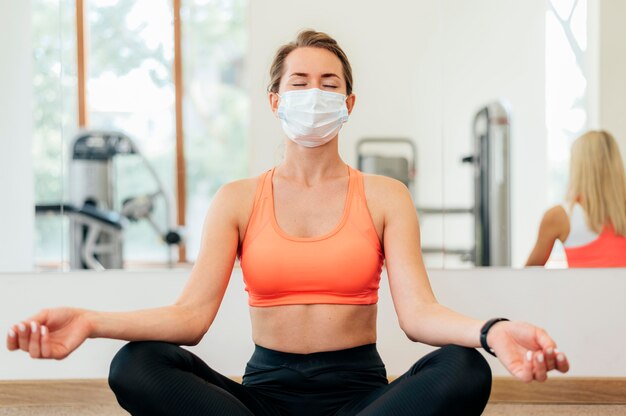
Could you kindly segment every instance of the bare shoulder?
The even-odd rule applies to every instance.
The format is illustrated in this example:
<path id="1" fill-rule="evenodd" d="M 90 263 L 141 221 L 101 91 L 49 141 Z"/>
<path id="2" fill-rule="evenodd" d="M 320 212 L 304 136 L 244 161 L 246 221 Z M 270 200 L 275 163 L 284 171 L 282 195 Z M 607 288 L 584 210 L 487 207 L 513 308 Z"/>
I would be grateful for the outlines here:
<path id="1" fill-rule="evenodd" d="M 260 177 L 251 177 L 249 178 L 238 179 L 224 184 L 220 187 L 215 196 L 215 200 L 218 200 L 220 204 L 228 207 L 231 211 L 239 216 L 241 214 L 252 208 L 259 178 Z"/>
<path id="2" fill-rule="evenodd" d="M 240 236 L 244 235 L 247 224 L 252 212 L 257 188 L 261 175 L 252 177 L 239 179 L 223 184 L 216 194 L 214 200 L 227 211 L 227 214 L 232 222 L 237 226 Z"/>
<path id="3" fill-rule="evenodd" d="M 404 219 L 408 216 L 416 214 L 412 200 L 408 188 L 401 182 L 393 178 L 381 175 L 363 173 L 363 178 L 366 201 L 380 240 L 383 241 L 384 229 L 390 218 L 395 218 Z"/>
<path id="4" fill-rule="evenodd" d="M 548 224 L 560 224 L 569 223 L 569 221 L 567 213 L 562 205 L 555 205 L 549 209 L 545 212 L 543 220 Z"/>
<path id="5" fill-rule="evenodd" d="M 410 197 L 409 191 L 405 184 L 398 180 L 384 175 L 371 174 L 363 173 L 365 191 L 368 203 L 371 201 L 378 204 L 383 204 L 386 206 L 390 206 L 405 202 L 407 196 Z"/>
<path id="6" fill-rule="evenodd" d="M 250 177 L 248 178 L 239 179 L 223 184 L 220 188 L 220 192 L 226 197 L 237 200 L 241 198 L 246 198 L 251 192 L 253 199 L 259 177 Z"/>
<path id="7" fill-rule="evenodd" d="M 405 184 L 398 180 L 387 176 L 375 174 L 362 173 L 364 180 L 364 184 L 367 190 L 372 190 L 372 192 L 403 192 L 408 190 Z"/>
<path id="8" fill-rule="evenodd" d="M 555 205 L 545 212 L 541 222 L 540 231 L 548 235 L 556 237 L 563 241 L 566 239 L 569 232 L 569 218 L 567 213 L 562 205 Z"/>

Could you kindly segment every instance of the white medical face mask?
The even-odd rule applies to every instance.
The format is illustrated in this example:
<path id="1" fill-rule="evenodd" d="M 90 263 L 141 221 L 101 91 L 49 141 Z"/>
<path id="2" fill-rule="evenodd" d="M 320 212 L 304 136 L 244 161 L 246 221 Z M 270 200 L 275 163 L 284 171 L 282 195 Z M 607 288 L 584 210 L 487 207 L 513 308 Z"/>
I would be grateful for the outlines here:
<path id="1" fill-rule="evenodd" d="M 324 144 L 334 138 L 348 118 L 348 112 L 346 104 L 347 97 L 343 94 L 320 90 L 316 88 L 311 89 L 286 91 L 280 96 L 280 101 L 277 113 L 285 133 L 292 141 L 307 147 L 316 147 Z"/>

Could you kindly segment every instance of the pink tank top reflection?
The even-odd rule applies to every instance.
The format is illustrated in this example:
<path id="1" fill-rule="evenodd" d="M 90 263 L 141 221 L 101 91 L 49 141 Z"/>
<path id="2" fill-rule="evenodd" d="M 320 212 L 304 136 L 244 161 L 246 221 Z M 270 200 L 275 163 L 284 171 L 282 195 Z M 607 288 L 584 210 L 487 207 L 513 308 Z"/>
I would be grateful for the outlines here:
<path id="1" fill-rule="evenodd" d="M 569 267 L 576 268 L 593 267 L 597 268 L 610 267 L 626 267 L 626 237 L 616 234 L 611 226 L 606 226 L 596 239 L 584 245 L 572 247 L 564 247 Z"/>

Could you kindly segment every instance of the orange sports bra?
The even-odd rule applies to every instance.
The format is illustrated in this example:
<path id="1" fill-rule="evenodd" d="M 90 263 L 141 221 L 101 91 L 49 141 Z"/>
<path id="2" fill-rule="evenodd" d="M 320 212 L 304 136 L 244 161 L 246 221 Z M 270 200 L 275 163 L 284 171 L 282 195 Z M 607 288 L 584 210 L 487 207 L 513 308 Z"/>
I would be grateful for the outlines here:
<path id="1" fill-rule="evenodd" d="M 281 230 L 275 218 L 272 180 L 275 167 L 260 175 L 251 216 L 241 245 L 240 262 L 250 306 L 271 306 L 293 304 L 375 304 L 378 300 L 378 291 L 384 256 L 381 245 L 366 203 L 362 173 L 348 165 L 349 175 L 348 191 L 342 218 L 332 231 L 318 237 L 292 237 Z"/>

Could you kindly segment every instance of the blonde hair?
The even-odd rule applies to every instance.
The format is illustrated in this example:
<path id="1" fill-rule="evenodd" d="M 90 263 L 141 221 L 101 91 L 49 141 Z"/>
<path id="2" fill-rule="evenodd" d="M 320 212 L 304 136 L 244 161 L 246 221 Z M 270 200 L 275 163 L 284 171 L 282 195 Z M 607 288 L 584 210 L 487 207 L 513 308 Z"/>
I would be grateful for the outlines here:
<path id="1" fill-rule="evenodd" d="M 575 202 L 580 203 L 587 215 L 587 225 L 596 232 L 600 233 L 605 225 L 610 225 L 618 235 L 626 236 L 626 176 L 624 166 L 617 143 L 610 133 L 602 130 L 598 131 L 590 131 L 577 138 L 572 146 L 570 165 L 570 176 L 567 197 L 571 207 Z"/>
<path id="2" fill-rule="evenodd" d="M 291 42 L 280 47 L 275 56 L 270 69 L 270 82 L 268 88 L 268 92 L 278 93 L 280 83 L 284 70 L 284 62 L 287 56 L 294 50 L 301 47 L 315 47 L 325 49 L 333 53 L 340 61 L 342 65 L 344 78 L 346 85 L 347 95 L 352 94 L 353 82 L 352 71 L 351 66 L 345 53 L 335 40 L 325 33 L 312 30 L 304 30 L 299 33 L 295 41 Z"/>

